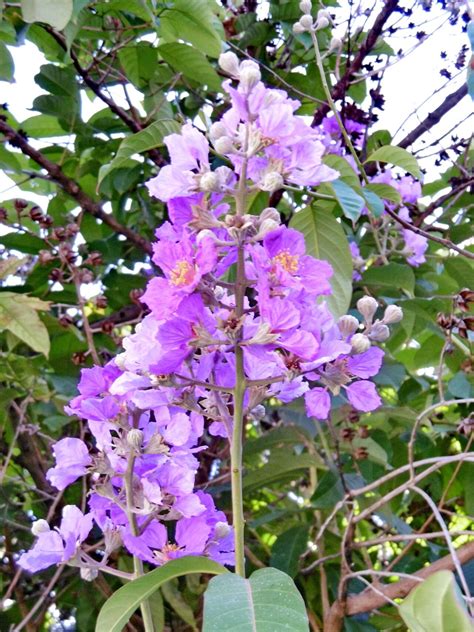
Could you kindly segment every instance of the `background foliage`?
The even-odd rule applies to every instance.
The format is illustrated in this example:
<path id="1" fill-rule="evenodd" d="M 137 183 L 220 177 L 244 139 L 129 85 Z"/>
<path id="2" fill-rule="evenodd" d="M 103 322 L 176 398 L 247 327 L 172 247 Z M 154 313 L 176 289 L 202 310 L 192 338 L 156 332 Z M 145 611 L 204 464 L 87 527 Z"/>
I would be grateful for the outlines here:
<path id="1" fill-rule="evenodd" d="M 30 578 L 19 571 L 14 560 L 33 541 L 29 526 L 35 517 L 56 520 L 64 504 L 86 502 L 80 483 L 63 495 L 50 486 L 44 475 L 50 464 L 50 444 L 62 436 L 78 436 L 79 423 L 63 414 L 63 405 L 74 395 L 80 368 L 115 355 L 123 335 L 143 317 L 139 290 L 153 271 L 148 257 L 154 229 L 167 218 L 165 206 L 150 198 L 144 184 L 168 160 L 162 139 L 189 118 L 207 126 L 224 108 L 217 58 L 225 43 L 240 54 L 258 60 L 266 83 L 283 88 L 303 103 L 300 110 L 320 124 L 328 110 L 308 35 L 292 36 L 292 24 L 301 16 L 297 2 L 219 4 L 211 0 L 111 0 L 107 2 L 22 0 L 21 4 L 0 1 L 0 80 L 21 82 L 21 70 L 15 71 L 11 48 L 31 41 L 47 59 L 35 79 L 44 92 L 34 100 L 30 117 L 16 121 L 14 103 L 3 103 L 0 114 L 0 167 L 18 186 L 1 196 L 0 380 L 2 564 L 4 606 L 0 614 L 0 628 L 33 631 L 59 629 L 93 630 L 101 604 L 121 583 L 102 576 L 88 585 L 70 567 Z M 275 400 L 262 423 L 247 427 L 245 488 L 248 569 L 272 566 L 293 576 L 302 595 L 314 630 L 322 629 L 323 616 L 345 617 L 344 630 L 404 630 L 397 608 L 379 596 L 385 585 L 377 572 L 389 572 L 401 578 L 391 598 L 404 597 L 416 582 L 406 577 L 433 563 L 453 569 L 446 538 L 433 507 L 409 483 L 409 459 L 418 461 L 416 485 L 428 495 L 450 531 L 467 579 L 474 588 L 474 464 L 472 458 L 472 313 L 474 279 L 472 235 L 472 142 L 452 131 L 442 148 L 431 130 L 467 93 L 466 81 L 444 98 L 434 99 L 433 112 L 395 146 L 391 130 L 370 129 L 384 103 L 384 68 L 406 52 L 393 50 L 393 34 L 416 32 L 421 47 L 430 12 L 423 13 L 417 3 L 388 1 L 367 4 L 368 16 L 357 3 L 327 2 L 346 34 L 340 52 L 325 57 L 326 71 L 333 73 L 333 96 L 346 117 L 362 108 L 370 122 L 360 153 L 369 170 L 384 162 L 397 166 L 400 174 L 424 172 L 423 200 L 409 207 L 413 224 L 431 237 L 426 264 L 410 268 L 401 252 L 391 252 L 388 263 L 380 254 L 363 207 L 368 205 L 376 218 L 375 235 L 384 233 L 383 205 L 394 193 L 372 186 L 372 197 L 360 187 L 358 176 L 340 157 L 328 157 L 343 176 L 336 186 L 319 188 L 329 199 L 273 194 L 272 201 L 287 222 L 304 232 L 311 254 L 330 260 L 335 269 L 333 310 L 340 315 L 364 294 L 374 294 L 382 303 L 402 305 L 405 316 L 386 345 L 386 364 L 376 379 L 385 405 L 373 415 L 360 416 L 341 405 L 328 425 L 315 425 L 297 404 L 282 408 Z M 200 627 L 205 580 L 192 576 L 168 581 L 155 598 L 155 616 L 166 630 L 196 630 Z M 209 450 L 203 453 L 199 483 L 216 496 L 220 508 L 229 509 L 228 453 L 220 439 L 208 436 Z M 465 73 L 468 13 L 443 4 L 449 28 L 459 31 L 460 54 L 439 64 L 447 83 L 456 71 Z M 428 131 L 434 157 L 419 162 L 405 151 Z M 353 263 L 347 245 L 356 240 L 366 267 L 352 286 Z M 101 107 L 86 121 L 81 114 L 83 98 L 99 99 Z M 318 33 L 323 54 L 330 45 L 328 31 Z M 256 197 L 249 212 L 258 213 L 268 202 Z M 379 576 L 378 593 L 365 585 Z M 31 194 L 44 196 L 41 207 L 32 201 Z M 130 630 L 141 628 L 137 616 L 128 625 Z"/>

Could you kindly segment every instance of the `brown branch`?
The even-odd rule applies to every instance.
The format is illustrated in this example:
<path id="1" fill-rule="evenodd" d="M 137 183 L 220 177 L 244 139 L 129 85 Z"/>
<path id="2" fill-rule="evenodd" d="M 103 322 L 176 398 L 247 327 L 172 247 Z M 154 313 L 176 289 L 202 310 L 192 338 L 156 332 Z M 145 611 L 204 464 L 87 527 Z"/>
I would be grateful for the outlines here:
<path id="1" fill-rule="evenodd" d="M 384 6 L 380 13 L 377 17 L 372 27 L 367 34 L 365 41 L 359 46 L 358 51 L 354 58 L 339 81 L 334 85 L 331 91 L 331 95 L 334 101 L 342 99 L 350 86 L 350 82 L 353 77 L 361 68 L 365 58 L 373 49 L 382 33 L 386 22 L 398 6 L 398 0 L 385 0 Z M 329 103 L 323 103 L 314 113 L 312 124 L 313 127 L 319 125 L 330 110 Z"/>
<path id="2" fill-rule="evenodd" d="M 60 166 L 46 158 L 42 153 L 31 146 L 25 138 L 11 127 L 0 116 L 0 131 L 13 146 L 19 148 L 23 153 L 31 158 L 41 167 L 46 170 L 51 180 L 60 186 L 69 196 L 73 198 L 84 211 L 100 220 L 111 228 L 115 232 L 123 235 L 132 243 L 150 255 L 152 251 L 151 244 L 144 238 L 131 229 L 119 223 L 113 216 L 106 213 L 100 203 L 94 201 L 84 192 L 76 182 L 64 174 Z"/>
<path id="3" fill-rule="evenodd" d="M 445 114 L 459 103 L 467 94 L 467 85 L 465 81 L 455 92 L 448 95 L 442 103 L 434 110 L 413 130 L 398 143 L 398 146 L 402 148 L 406 148 L 413 144 L 417 139 L 437 124 Z"/>
<path id="4" fill-rule="evenodd" d="M 143 130 L 146 126 L 143 125 L 102 91 L 99 83 L 92 79 L 87 70 L 82 67 L 77 56 L 71 47 L 69 50 L 69 54 L 75 68 L 78 73 L 82 78 L 85 84 L 93 91 L 95 95 L 105 103 L 113 113 L 114 113 L 135 133 Z M 68 52 L 68 47 L 64 36 L 56 31 L 48 25 L 44 25 L 45 30 L 50 34 L 63 49 L 64 51 Z M 157 166 L 162 166 L 167 163 L 163 157 L 157 149 L 150 149 L 147 153 Z"/>
<path id="5" fill-rule="evenodd" d="M 459 247 L 450 240 L 436 236 L 402 219 L 393 211 L 388 208 L 385 208 L 386 213 L 405 228 L 415 233 L 455 251 L 469 259 L 474 259 L 474 253 L 463 249 Z"/>
<path id="6" fill-rule="evenodd" d="M 414 217 L 414 221 L 417 226 L 436 209 L 444 205 L 444 203 L 448 201 L 452 198 L 463 192 L 463 191 L 471 186 L 474 186 L 474 178 L 471 178 L 453 187 L 451 191 L 439 197 L 432 202 L 421 212 Z"/>

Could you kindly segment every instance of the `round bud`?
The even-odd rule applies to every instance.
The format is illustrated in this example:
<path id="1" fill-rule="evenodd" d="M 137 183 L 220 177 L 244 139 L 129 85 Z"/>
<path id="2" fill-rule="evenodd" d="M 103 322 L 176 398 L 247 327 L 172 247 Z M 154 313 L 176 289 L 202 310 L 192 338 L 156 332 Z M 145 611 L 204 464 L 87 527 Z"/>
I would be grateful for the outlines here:
<path id="1" fill-rule="evenodd" d="M 260 182 L 259 184 L 259 188 L 270 193 L 279 189 L 283 186 L 284 181 L 282 175 L 275 171 L 266 174 Z"/>
<path id="2" fill-rule="evenodd" d="M 217 238 L 216 234 L 214 233 L 209 229 L 203 229 L 198 232 L 196 236 L 196 243 L 198 243 L 199 244 L 202 240 L 206 238 L 210 238 L 215 241 Z"/>
<path id="3" fill-rule="evenodd" d="M 230 51 L 223 53 L 219 56 L 218 63 L 221 69 L 228 74 L 238 78 L 239 74 L 239 61 L 237 56 L 233 52 Z"/>
<path id="4" fill-rule="evenodd" d="M 365 335 L 361 333 L 357 333 L 352 336 L 350 342 L 354 353 L 358 354 L 363 353 L 369 349 L 371 345 L 369 338 Z"/>
<path id="5" fill-rule="evenodd" d="M 222 154 L 226 154 L 233 153 L 235 149 L 232 141 L 230 137 L 226 136 L 222 136 L 214 141 L 214 147 L 217 153 Z"/>
<path id="6" fill-rule="evenodd" d="M 299 4 L 300 11 L 304 14 L 310 14 L 312 9 L 312 4 L 311 0 L 301 0 Z"/>
<path id="7" fill-rule="evenodd" d="M 133 428 L 128 432 L 127 437 L 127 443 L 133 448 L 137 450 L 141 448 L 143 441 L 144 437 L 144 433 L 139 429 Z"/>
<path id="8" fill-rule="evenodd" d="M 47 521 L 43 519 L 39 519 L 32 524 L 31 531 L 33 535 L 37 536 L 41 534 L 41 533 L 45 533 L 50 531 L 50 529 L 49 525 Z"/>
<path id="9" fill-rule="evenodd" d="M 324 17 L 322 17 L 317 19 L 315 28 L 317 29 L 315 30 L 319 30 L 327 27 L 330 23 L 328 19 Z"/>
<path id="10" fill-rule="evenodd" d="M 386 308 L 384 313 L 383 322 L 388 325 L 400 322 L 403 318 L 403 309 L 396 305 L 391 305 Z"/>
<path id="11" fill-rule="evenodd" d="M 209 133 L 209 137 L 213 143 L 219 138 L 226 136 L 227 130 L 225 126 L 222 122 L 218 121 L 213 123 L 210 128 Z"/>
<path id="12" fill-rule="evenodd" d="M 353 334 L 359 328 L 359 323 L 358 319 L 353 316 L 349 315 L 345 315 L 340 317 L 337 323 L 339 329 L 343 337 L 345 338 Z"/>
<path id="13" fill-rule="evenodd" d="M 256 63 L 250 60 L 245 60 L 240 64 L 239 68 L 239 72 L 240 86 L 246 94 L 250 93 L 255 86 L 261 79 L 261 75 L 259 67 Z"/>
<path id="14" fill-rule="evenodd" d="M 83 580 L 88 581 L 94 581 L 98 576 L 98 569 L 92 568 L 81 568 L 80 571 L 80 575 Z"/>
<path id="15" fill-rule="evenodd" d="M 335 51 L 336 50 L 340 50 L 342 47 L 342 41 L 340 38 L 336 37 L 332 37 L 331 42 L 330 40 L 329 52 Z"/>
<path id="16" fill-rule="evenodd" d="M 306 32 L 306 29 L 298 22 L 297 22 L 293 24 L 293 32 L 295 35 L 299 35 Z"/>
<path id="17" fill-rule="evenodd" d="M 372 328 L 368 335 L 371 340 L 378 342 L 384 342 L 389 338 L 390 334 L 390 330 L 385 324 L 377 322 Z"/>
<path id="18" fill-rule="evenodd" d="M 260 219 L 262 222 L 266 220 L 271 220 L 278 224 L 281 222 L 280 214 L 276 208 L 271 207 L 267 207 L 261 212 L 260 217 Z"/>
<path id="19" fill-rule="evenodd" d="M 199 181 L 199 187 L 202 191 L 209 192 L 214 192 L 219 190 L 220 186 L 220 182 L 218 174 L 212 171 L 204 173 L 201 177 Z"/>
<path id="20" fill-rule="evenodd" d="M 266 410 L 264 406 L 260 404 L 251 410 L 251 414 L 254 419 L 260 421 L 264 419 L 266 415 Z"/>
<path id="21" fill-rule="evenodd" d="M 371 323 L 374 315 L 378 307 L 377 301 L 373 297 L 365 296 L 357 301 L 357 308 L 359 312 L 363 315 L 366 322 Z"/>
<path id="22" fill-rule="evenodd" d="M 229 525 L 225 522 L 217 522 L 215 525 L 215 534 L 216 538 L 221 539 L 225 537 L 229 534 L 231 529 Z"/>
<path id="23" fill-rule="evenodd" d="M 319 20 L 323 18 L 329 20 L 330 20 L 330 14 L 328 10 L 324 9 L 320 9 L 318 12 L 317 16 L 318 20 Z"/>
<path id="24" fill-rule="evenodd" d="M 305 31 L 310 31 L 313 27 L 314 20 L 313 19 L 311 15 L 304 15 L 299 19 L 299 24 L 303 27 Z"/>

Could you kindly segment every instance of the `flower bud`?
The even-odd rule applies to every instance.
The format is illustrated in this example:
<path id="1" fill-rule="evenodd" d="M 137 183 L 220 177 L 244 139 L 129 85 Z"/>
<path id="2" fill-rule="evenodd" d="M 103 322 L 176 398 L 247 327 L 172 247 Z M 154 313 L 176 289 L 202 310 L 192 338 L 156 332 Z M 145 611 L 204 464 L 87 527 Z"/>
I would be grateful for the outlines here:
<path id="1" fill-rule="evenodd" d="M 260 421 L 264 419 L 266 415 L 266 410 L 264 406 L 260 404 L 253 408 L 250 413 L 252 417 L 256 420 Z"/>
<path id="2" fill-rule="evenodd" d="M 299 23 L 305 31 L 310 31 L 313 27 L 313 26 L 314 21 L 311 15 L 304 15 L 300 18 Z"/>
<path id="3" fill-rule="evenodd" d="M 315 27 L 315 30 L 319 30 L 327 27 L 330 23 L 328 19 L 324 17 L 322 17 L 317 19 Z"/>
<path id="4" fill-rule="evenodd" d="M 377 322 L 372 328 L 368 335 L 371 340 L 378 342 L 383 342 L 388 339 L 390 335 L 390 331 L 388 327 L 383 323 Z"/>
<path id="5" fill-rule="evenodd" d="M 231 527 L 225 522 L 217 522 L 215 525 L 215 534 L 216 538 L 221 539 L 225 537 L 230 533 Z"/>
<path id="6" fill-rule="evenodd" d="M 270 193 L 279 189 L 282 188 L 284 180 L 281 174 L 276 171 L 271 171 L 273 172 L 266 173 L 262 180 L 261 180 L 259 184 L 259 188 L 264 191 L 270 192 Z"/>
<path id="7" fill-rule="evenodd" d="M 293 24 L 293 33 L 297 35 L 299 35 L 306 32 L 306 29 L 298 22 L 297 22 Z"/>
<path id="8" fill-rule="evenodd" d="M 400 322 L 403 318 L 403 310 L 399 306 L 395 305 L 389 305 L 386 309 L 384 313 L 383 322 L 388 325 Z"/>
<path id="9" fill-rule="evenodd" d="M 233 52 L 230 51 L 223 53 L 219 56 L 218 63 L 221 69 L 228 74 L 238 78 L 239 74 L 239 61 L 237 56 Z"/>
<path id="10" fill-rule="evenodd" d="M 339 329 L 343 337 L 345 338 L 353 334 L 359 328 L 359 323 L 358 319 L 353 316 L 349 315 L 345 315 L 340 317 L 337 323 Z"/>
<path id="11" fill-rule="evenodd" d="M 321 9 L 318 11 L 317 18 L 318 20 L 323 19 L 323 18 L 328 20 L 329 22 L 330 18 L 331 20 L 329 11 L 325 9 Z"/>
<path id="12" fill-rule="evenodd" d="M 280 219 L 280 214 L 276 208 L 272 207 L 267 207 L 261 212 L 260 217 L 260 221 L 262 222 L 267 220 L 271 220 L 278 224 L 280 224 L 281 218 Z"/>
<path id="13" fill-rule="evenodd" d="M 374 315 L 378 307 L 377 301 L 373 297 L 365 296 L 357 301 L 357 308 L 359 312 L 363 315 L 366 322 L 371 323 Z"/>
<path id="14" fill-rule="evenodd" d="M 200 178 L 199 183 L 199 187 L 202 191 L 209 192 L 215 192 L 219 190 L 220 186 L 220 182 L 218 174 L 212 171 L 210 171 L 203 174 Z"/>
<path id="15" fill-rule="evenodd" d="M 226 136 L 222 136 L 215 140 L 213 144 L 215 149 L 217 153 L 221 154 L 225 154 L 234 153 L 235 149 L 234 145 L 230 137 Z"/>
<path id="16" fill-rule="evenodd" d="M 270 232 L 278 228 L 281 222 L 276 222 L 272 219 L 266 219 L 262 222 L 261 222 L 257 233 L 254 238 L 255 241 L 258 241 L 262 239 Z"/>
<path id="17" fill-rule="evenodd" d="M 301 0 L 300 4 L 299 2 L 299 7 L 302 13 L 305 14 L 310 14 L 312 9 L 312 4 L 311 0 Z"/>
<path id="18" fill-rule="evenodd" d="M 261 77 L 260 69 L 256 63 L 250 60 L 245 60 L 240 64 L 239 69 L 239 73 L 240 85 L 243 90 L 246 94 L 250 93 L 257 83 L 260 81 Z"/>
<path id="19" fill-rule="evenodd" d="M 84 567 L 80 569 L 80 573 L 81 579 L 85 580 L 86 581 L 94 581 L 98 576 L 98 569 L 94 568 L 84 568 Z"/>
<path id="20" fill-rule="evenodd" d="M 122 546 L 122 536 L 119 528 L 107 525 L 105 529 L 103 530 L 104 534 L 105 548 L 106 554 L 109 555 L 113 552 L 118 549 Z"/>
<path id="21" fill-rule="evenodd" d="M 128 432 L 126 440 L 129 445 L 138 451 L 141 447 L 143 442 L 144 434 L 141 430 L 134 428 Z"/>
<path id="22" fill-rule="evenodd" d="M 199 244 L 202 240 L 206 238 L 211 238 L 214 242 L 217 238 L 217 235 L 209 229 L 202 229 L 197 233 L 196 238 L 196 243 L 198 243 Z"/>
<path id="23" fill-rule="evenodd" d="M 369 349 L 371 345 L 369 338 L 365 335 L 361 333 L 357 333 L 352 336 L 350 342 L 354 353 L 358 354 L 363 353 Z"/>
<path id="24" fill-rule="evenodd" d="M 39 519 L 32 524 L 31 531 L 33 535 L 37 536 L 41 534 L 41 533 L 45 533 L 50 531 L 50 529 L 49 525 L 47 521 L 43 519 Z"/>
<path id="25" fill-rule="evenodd" d="M 329 47 L 329 52 L 331 52 L 337 50 L 341 50 L 342 46 L 342 41 L 340 38 L 336 37 L 332 37 Z"/>
<path id="26" fill-rule="evenodd" d="M 219 122 L 214 122 L 211 126 L 209 130 L 209 137 L 213 143 L 219 138 L 227 135 L 227 130 L 225 126 L 222 122 L 218 121 Z"/>

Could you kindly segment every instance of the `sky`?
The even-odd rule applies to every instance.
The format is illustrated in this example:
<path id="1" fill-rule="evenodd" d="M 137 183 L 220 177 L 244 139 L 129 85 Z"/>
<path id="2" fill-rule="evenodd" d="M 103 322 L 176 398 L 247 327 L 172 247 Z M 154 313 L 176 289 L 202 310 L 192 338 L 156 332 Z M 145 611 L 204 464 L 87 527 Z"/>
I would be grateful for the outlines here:
<path id="1" fill-rule="evenodd" d="M 400 129 L 394 139 L 395 143 L 403 138 L 406 133 L 414 128 L 435 107 L 466 78 L 466 70 L 456 71 L 452 65 L 463 43 L 468 44 L 467 36 L 462 40 L 459 27 L 450 27 L 447 23 L 447 12 L 442 10 L 437 3 L 433 3 L 433 10 L 426 14 L 417 2 L 412 19 L 416 23 L 425 20 L 430 20 L 423 28 L 428 33 L 435 32 L 417 47 L 416 30 L 402 30 L 388 40 L 394 50 L 415 48 L 408 56 L 395 63 L 386 70 L 383 88 L 386 104 L 383 112 L 377 111 L 380 119 L 375 128 L 394 130 Z M 0 102 L 7 102 L 12 112 L 19 121 L 36 114 L 31 108 L 34 97 L 44 92 L 34 81 L 34 76 L 46 60 L 33 44 L 27 42 L 20 47 L 10 47 L 16 66 L 16 83 L 0 82 Z M 467 136 L 472 133 L 474 117 L 467 118 L 473 114 L 472 100 L 466 96 L 455 108 L 444 117 L 442 123 L 426 134 L 412 149 L 418 149 L 438 138 L 442 133 L 447 132 L 461 121 L 468 118 L 460 127 L 458 134 Z M 0 172 L 0 201 L 20 195 L 37 203 L 45 202 L 42 198 L 31 193 L 20 192 L 6 175 Z M 83 90 L 83 116 L 86 120 L 104 105 L 97 99 L 90 101 Z M 434 157 L 426 160 L 430 168 L 426 181 L 437 179 L 438 169 L 433 168 Z M 453 74 L 458 73 L 457 77 L 449 82 L 439 74 L 442 67 L 447 67 Z M 122 105 L 127 106 L 120 91 L 115 91 L 112 96 Z M 374 10 L 366 22 L 369 26 L 378 11 Z M 360 2 L 361 7 L 375 7 L 373 2 Z M 450 143 L 450 135 L 440 144 L 447 148 Z M 446 51 L 448 59 L 443 63 L 440 56 L 442 51 Z M 132 90 L 132 99 L 138 101 L 141 96 Z M 421 154 L 433 152 L 425 149 Z M 434 96 L 423 103 L 434 92 Z M 379 7 L 382 0 L 375 2 Z M 345 30 L 344 23 L 339 30 Z"/>

